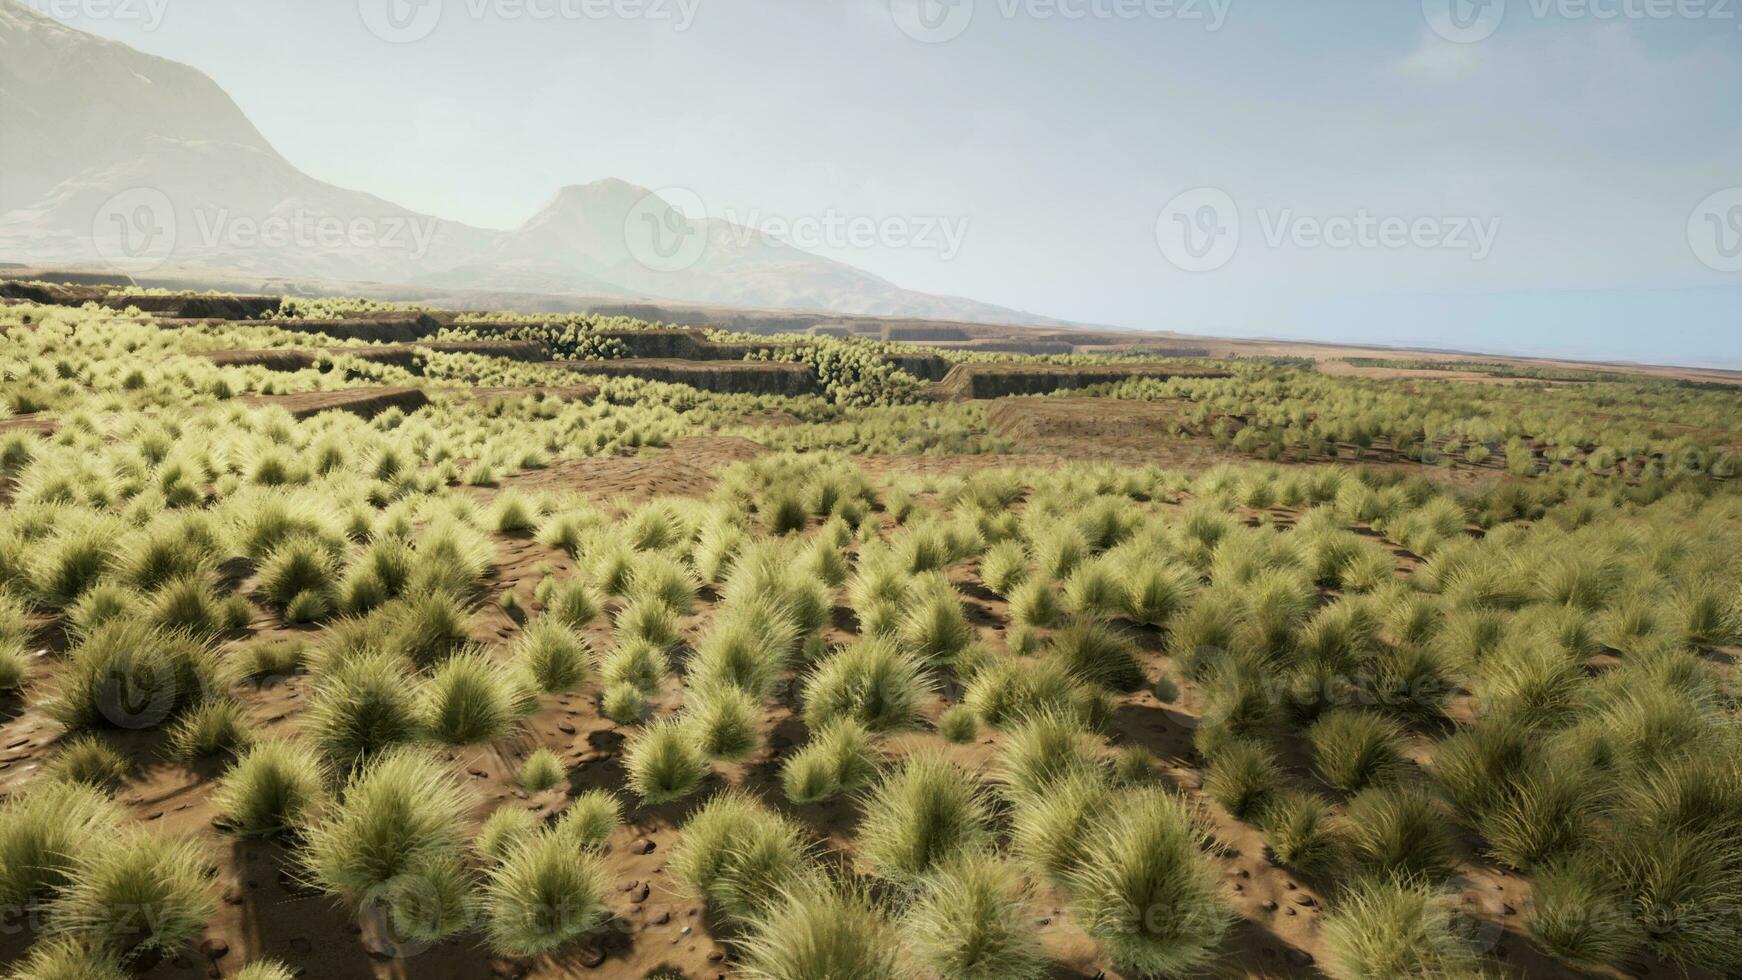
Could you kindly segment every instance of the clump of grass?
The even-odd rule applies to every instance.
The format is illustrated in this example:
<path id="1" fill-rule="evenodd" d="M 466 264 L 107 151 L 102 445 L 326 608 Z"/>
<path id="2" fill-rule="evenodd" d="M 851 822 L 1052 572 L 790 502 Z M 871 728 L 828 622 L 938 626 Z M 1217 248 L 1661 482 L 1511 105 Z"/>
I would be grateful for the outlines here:
<path id="1" fill-rule="evenodd" d="M 1314 794 L 1290 792 L 1276 794 L 1263 813 L 1264 841 L 1274 860 L 1279 864 L 1309 876 L 1325 873 L 1335 865 L 1337 858 L 1337 840 L 1332 828 L 1331 810 L 1326 801 Z"/>
<path id="2" fill-rule="evenodd" d="M 1442 793 L 1464 819 L 1475 825 L 1503 799 L 1513 774 L 1524 768 L 1531 754 L 1530 730 L 1515 718 L 1487 719 L 1479 724 L 1459 731 L 1441 742 L 1431 762 L 1431 772 Z"/>
<path id="3" fill-rule="evenodd" d="M 748 980 L 791 980 L 795 978 L 850 977 L 859 980 L 899 980 L 903 975 L 898 964 L 899 938 L 869 894 L 836 884 L 817 876 L 805 876 L 776 895 L 768 912 L 759 918 L 741 945 L 743 956 L 738 972 Z"/>
<path id="4" fill-rule="evenodd" d="M 518 845 L 539 836 L 543 829 L 541 822 L 534 814 L 517 806 L 503 806 L 494 811 L 485 819 L 473 844 L 475 851 L 490 862 L 500 862 Z"/>
<path id="5" fill-rule="evenodd" d="M 1079 563 L 1064 583 L 1065 604 L 1076 614 L 1086 616 L 1115 616 L 1124 614 L 1130 603 L 1130 596 L 1121 578 L 1112 564 L 1104 559 L 1096 559 Z"/>
<path id="6" fill-rule="evenodd" d="M 337 595 L 338 564 L 327 544 L 310 535 L 297 535 L 283 542 L 273 549 L 259 569 L 258 581 L 261 594 L 274 605 L 288 611 L 293 604 L 330 608 Z M 292 619 L 293 622 L 307 622 L 309 619 Z"/>
<path id="7" fill-rule="evenodd" d="M 421 669 L 431 667 L 464 648 L 469 641 L 469 616 L 459 599 L 443 590 L 421 592 L 403 601 L 389 618 L 392 648 L 400 651 Z"/>
<path id="8" fill-rule="evenodd" d="M 1013 851 L 1058 884 L 1065 885 L 1071 872 L 1085 862 L 1088 847 L 1100 822 L 1111 809 L 1113 792 L 1095 773 L 1077 773 L 1053 786 L 1048 794 L 1017 799 L 1013 812 L 1011 830 Z"/>
<path id="9" fill-rule="evenodd" d="M 1064 614 L 1057 592 L 1051 584 L 1041 579 L 1036 578 L 1019 583 L 1008 597 L 1009 615 L 1011 623 L 1029 627 L 1052 627 L 1058 625 Z"/>
<path id="10" fill-rule="evenodd" d="M 67 934 L 109 946 L 126 956 L 157 952 L 172 954 L 191 944 L 217 909 L 208 883 L 208 864 L 198 843 L 187 840 L 177 840 L 142 829 L 117 829 L 76 856 L 67 883 L 49 908 L 52 921 Z"/>
<path id="11" fill-rule="evenodd" d="M 180 759 L 193 759 L 240 753 L 254 741 L 254 728 L 241 705 L 230 698 L 215 698 L 201 704 L 183 716 L 170 731 L 169 742 L 172 752 Z"/>
<path id="12" fill-rule="evenodd" d="M 1017 541 L 1005 541 L 992 546 L 981 559 L 979 567 L 979 578 L 985 587 L 998 595 L 1008 597 L 1014 589 L 1026 579 L 1029 573 L 1029 561 L 1025 548 Z"/>
<path id="13" fill-rule="evenodd" d="M 595 621 L 603 609 L 603 602 L 585 581 L 578 579 L 546 579 L 540 586 L 538 598 L 544 605 L 545 614 L 571 629 L 580 630 Z"/>
<path id="14" fill-rule="evenodd" d="M 1390 787 L 1369 789 L 1351 799 L 1336 828 L 1347 865 L 1360 872 L 1433 881 L 1442 877 L 1450 870 L 1453 850 L 1450 823 L 1436 800 L 1417 787 Z"/>
<path id="15" fill-rule="evenodd" d="M 579 687 L 586 681 L 591 652 L 585 640 L 581 635 L 554 618 L 542 617 L 524 627 L 516 641 L 513 654 L 515 667 L 544 693 L 563 693 Z"/>
<path id="16" fill-rule="evenodd" d="M 82 736 L 71 740 L 63 745 L 45 767 L 45 774 L 49 777 L 92 787 L 111 794 L 124 782 L 131 767 L 127 759 L 106 742 L 95 736 Z"/>
<path id="17" fill-rule="evenodd" d="M 1103 773 L 1103 764 L 1097 752 L 1097 741 L 1084 731 L 1078 719 L 1062 712 L 1046 711 L 1025 716 L 1008 730 L 1008 738 L 1001 751 L 997 771 L 1004 792 L 1011 797 L 1046 795 L 1054 784 L 1073 775 L 1086 773 L 1099 778 Z"/>
<path id="18" fill-rule="evenodd" d="M 334 665 L 324 673 L 307 703 L 304 731 L 321 755 L 343 773 L 371 757 L 422 735 L 420 705 L 399 659 L 389 654 L 377 653 L 350 658 Z"/>
<path id="19" fill-rule="evenodd" d="M 954 744 L 967 744 L 974 741 L 978 733 L 978 721 L 973 710 L 963 705 L 953 705 L 941 714 L 938 721 L 938 732 L 948 741 Z"/>
<path id="20" fill-rule="evenodd" d="M 249 680 L 258 681 L 268 678 L 289 676 L 307 663 L 308 651 L 306 645 L 298 640 L 278 640 L 250 644 L 237 652 L 243 676 Z"/>
<path id="21" fill-rule="evenodd" d="M 614 624 L 615 632 L 619 643 L 641 642 L 664 651 L 674 645 L 679 637 L 679 617 L 668 604 L 656 597 L 639 597 L 631 600 L 617 613 Z"/>
<path id="22" fill-rule="evenodd" d="M 79 856 L 113 833 L 121 824 L 121 811 L 104 792 L 91 785 L 50 780 L 39 781 L 0 803 L 0 902 L 10 907 L 22 907 L 65 886 Z"/>
<path id="23" fill-rule="evenodd" d="M 498 533 L 514 535 L 527 534 L 533 531 L 539 521 L 538 509 L 534 502 L 513 491 L 504 491 L 498 494 L 490 509 L 488 517 L 489 525 Z"/>
<path id="24" fill-rule="evenodd" d="M 1047 656 L 1063 664 L 1071 674 L 1086 682 L 1116 692 L 1134 691 L 1143 685 L 1145 679 L 1131 644 L 1123 635 L 1104 623 L 1089 620 L 1076 623 L 1060 631 L 1048 649 Z"/>
<path id="25" fill-rule="evenodd" d="M 1034 928 L 1029 889 L 1019 874 L 1006 863 L 990 855 L 974 854 L 954 860 L 923 880 L 917 896 L 901 918 L 902 933 L 916 960 L 933 975 L 968 980 L 1038 980 L 1046 974 L 1050 964 Z"/>
<path id="26" fill-rule="evenodd" d="M 624 751 L 624 765 L 628 774 L 630 788 L 647 803 L 655 805 L 680 799 L 696 791 L 709 771 L 707 760 L 687 727 L 677 719 L 664 719 L 647 726 L 630 740 Z"/>
<path id="27" fill-rule="evenodd" d="M 554 787 L 564 778 L 566 771 L 560 758 L 548 748 L 541 748 L 530 755 L 521 766 L 519 773 L 519 781 L 522 788 L 530 793 L 541 793 Z"/>
<path id="28" fill-rule="evenodd" d="M 649 710 L 649 703 L 646 694 L 634 683 L 624 681 L 607 686 L 602 693 L 600 709 L 602 716 L 620 724 L 636 724 L 646 717 Z"/>
<path id="29" fill-rule="evenodd" d="M 984 791 L 967 775 L 939 754 L 919 754 L 911 756 L 870 789 L 863 803 L 857 853 L 864 865 L 878 877 L 908 886 L 949 858 L 978 848 L 989 842 L 989 807 Z"/>
<path id="30" fill-rule="evenodd" d="M 126 619 L 107 623 L 74 647 L 59 674 L 60 692 L 46 707 L 50 714 L 68 728 L 77 731 L 109 727 L 137 729 L 156 727 L 203 700 L 218 686 L 216 661 L 211 647 L 185 634 L 162 631 L 138 620 Z"/>
<path id="31" fill-rule="evenodd" d="M 1323 927 L 1328 954 L 1327 971 L 1337 980 L 1384 980 L 1399 977 L 1455 977 L 1479 975 L 1480 958 L 1456 927 L 1455 910 L 1450 901 L 1427 884 L 1382 879 L 1359 883 L 1326 914 Z"/>
<path id="32" fill-rule="evenodd" d="M 93 942 L 65 936 L 50 936 L 39 940 L 30 947 L 29 953 L 12 976 L 18 980 L 128 980 L 129 974 L 124 970 L 119 954 L 109 947 Z"/>
<path id="33" fill-rule="evenodd" d="M 815 730 L 842 719 L 852 719 L 875 733 L 915 726 L 919 721 L 921 704 L 934 690 L 920 662 L 886 639 L 865 638 L 821 661 L 804 682 L 805 720 Z"/>
<path id="34" fill-rule="evenodd" d="M 1120 749 L 1114 756 L 1112 766 L 1112 780 L 1114 784 L 1123 787 L 1140 787 L 1148 785 L 1156 781 L 1155 756 L 1146 748 L 1139 745 L 1131 745 Z"/>
<path id="35" fill-rule="evenodd" d="M 643 641 L 632 640 L 619 645 L 600 662 L 601 681 L 608 687 L 624 683 L 631 684 L 645 694 L 651 695 L 657 691 L 664 680 L 669 669 L 669 660 L 665 650 Z"/>
<path id="36" fill-rule="evenodd" d="M 940 579 L 915 589 L 917 594 L 897 625 L 897 634 L 904 649 L 926 665 L 939 665 L 949 663 L 973 641 L 975 634 L 952 587 L 945 581 Z"/>
<path id="37" fill-rule="evenodd" d="M 1203 783 L 1205 792 L 1238 820 L 1250 821 L 1267 806 L 1282 786 L 1282 773 L 1273 752 L 1263 743 L 1249 739 L 1234 739 L 1219 748 L 1210 759 Z"/>
<path id="38" fill-rule="evenodd" d="M 470 921 L 470 896 L 458 863 L 465 840 L 463 822 L 470 801 L 449 769 L 436 758 L 419 750 L 402 748 L 384 753 L 351 777 L 337 803 L 304 832 L 303 862 L 313 883 L 326 892 L 352 900 L 379 899 L 398 927 L 417 938 L 436 939 L 463 929 Z"/>
<path id="39" fill-rule="evenodd" d="M 840 719 L 816 731 L 810 741 L 791 756 L 782 770 L 783 789 L 788 799 L 795 803 L 815 803 L 843 792 L 852 792 L 867 782 L 876 774 L 876 757 L 869 732 L 853 719 Z"/>
<path id="40" fill-rule="evenodd" d="M 267 836 L 285 833 L 298 826 L 324 799 L 327 773 L 319 757 L 303 744 L 273 739 L 257 743 L 246 751 L 222 778 L 212 796 L 213 808 L 223 825 L 234 832 L 247 836 Z"/>
<path id="41" fill-rule="evenodd" d="M 686 888 L 736 925 L 746 925 L 768 911 L 771 900 L 811 869 L 811 857 L 801 829 L 742 791 L 734 790 L 716 796 L 687 820 L 667 866 Z"/>
<path id="42" fill-rule="evenodd" d="M 1070 875 L 1073 907 L 1086 932 L 1099 941 L 1117 966 L 1142 974 L 1178 975 L 1196 970 L 1208 963 L 1234 919 L 1219 893 L 1219 876 L 1200 850 L 1201 839 L 1182 801 L 1163 790 L 1130 791 L 1087 844 L 1084 863 Z M 1168 909 L 1167 915 L 1141 914 L 1133 917 L 1132 910 Z"/>
<path id="43" fill-rule="evenodd" d="M 217 596 L 212 580 L 208 576 L 196 575 L 171 580 L 150 597 L 145 605 L 146 619 L 160 628 L 203 638 L 214 636 L 230 628 L 225 602 Z"/>
<path id="44" fill-rule="evenodd" d="M 15 691 L 22 687 L 28 671 L 28 659 L 22 644 L 9 638 L 0 638 L 0 692 Z"/>
<path id="45" fill-rule="evenodd" d="M 1356 792 L 1369 786 L 1391 781 L 1405 769 L 1402 734 L 1392 722 L 1374 713 L 1353 709 L 1337 709 L 1323 716 L 1308 730 L 1307 738 L 1315 773 L 1328 785 L 1347 792 Z"/>
<path id="46" fill-rule="evenodd" d="M 963 703 L 972 709 L 983 723 L 996 727 L 1005 726 L 1027 715 L 1051 711 L 1061 712 L 1077 719 L 1084 728 L 1099 728 L 1112 712 L 1101 692 L 1073 676 L 1060 661 L 1049 659 L 1038 663 L 1007 659 L 995 661 L 973 675 L 963 696 Z"/>
<path id="47" fill-rule="evenodd" d="M 1598 801 L 1598 790 L 1588 770 L 1568 761 L 1538 759 L 1510 778 L 1506 794 L 1484 811 L 1477 827 L 1488 842 L 1488 853 L 1507 866 L 1525 870 L 1575 847 L 1589 835 L 1589 822 Z"/>
<path id="48" fill-rule="evenodd" d="M 145 604 L 139 593 L 130 588 L 114 583 L 100 583 L 83 593 L 76 603 L 67 610 L 67 618 L 73 632 L 80 636 L 87 636 L 106 623 L 122 618 L 140 618 L 144 615 Z"/>
<path id="49" fill-rule="evenodd" d="M 751 755 L 761 747 L 762 741 L 757 725 L 760 713 L 758 704 L 751 696 L 737 686 L 715 684 L 692 687 L 688 693 L 689 700 L 682 719 L 703 755 L 710 759 L 728 761 L 739 761 Z"/>
<path id="50" fill-rule="evenodd" d="M 603 847 L 617 827 L 621 819 L 621 806 L 616 797 L 607 791 L 591 790 L 575 798 L 564 811 L 552 828 L 552 832 L 566 840 L 570 846 L 588 850 L 597 850 Z"/>
<path id="51" fill-rule="evenodd" d="M 1134 621 L 1160 627 L 1168 623 L 1189 604 L 1200 584 L 1196 573 L 1171 563 L 1150 561 L 1134 557 L 1125 561 L 1120 569 L 1127 598 L 1125 614 Z"/>
<path id="52" fill-rule="evenodd" d="M 799 642 L 798 624 L 785 611 L 764 601 L 751 601 L 729 607 L 716 616 L 709 629 L 697 643 L 695 653 L 690 662 L 690 674 L 697 683 L 731 684 L 760 699 L 768 697 L 782 679 L 790 655 Z"/>
<path id="53" fill-rule="evenodd" d="M 501 955 L 534 956 L 558 949 L 594 928 L 605 916 L 606 871 L 598 856 L 572 848 L 565 839 L 551 832 L 515 843 L 489 874 L 484 889 L 485 930 L 491 949 Z"/>
<path id="54" fill-rule="evenodd" d="M 421 727 L 432 736 L 450 745 L 474 745 L 493 741 L 507 733 L 517 716 L 516 694 L 509 680 L 487 654 L 480 651 L 452 656 L 440 665 L 424 684 L 419 697 Z"/>
<path id="55" fill-rule="evenodd" d="M 1531 899 L 1526 921 L 1530 936 L 1539 947 L 1564 962 L 1586 969 L 1617 968 L 1644 945 L 1646 937 L 1639 923 L 1630 911 L 1628 899 L 1600 861 L 1586 854 L 1576 854 L 1561 863 L 1540 870 L 1532 879 Z"/>
<path id="56" fill-rule="evenodd" d="M 242 967 L 235 976 L 235 980 L 296 980 L 298 973 L 288 966 L 278 961 L 255 961 Z"/>

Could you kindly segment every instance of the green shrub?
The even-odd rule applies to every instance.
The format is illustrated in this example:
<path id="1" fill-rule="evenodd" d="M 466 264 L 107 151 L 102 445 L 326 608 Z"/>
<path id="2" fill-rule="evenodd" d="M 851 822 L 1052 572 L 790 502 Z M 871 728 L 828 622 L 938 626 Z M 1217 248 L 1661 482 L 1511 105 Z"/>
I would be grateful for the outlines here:
<path id="1" fill-rule="evenodd" d="M 998 595 L 1008 597 L 1016 587 L 1026 579 L 1029 573 L 1029 560 L 1025 549 L 1019 542 L 1007 541 L 992 546 L 982 558 L 979 567 L 979 578 L 985 587 Z"/>
<path id="2" fill-rule="evenodd" d="M 916 596 L 897 626 L 897 634 L 904 649 L 927 666 L 947 664 L 966 649 L 976 636 L 951 586 L 940 579 L 934 583 L 918 587 Z"/>
<path id="3" fill-rule="evenodd" d="M 112 949 L 90 941 L 64 936 L 48 936 L 31 945 L 28 955 L 11 976 L 15 980 L 128 980 L 129 975 L 122 967 L 120 956 Z"/>
<path id="4" fill-rule="evenodd" d="M 645 718 L 649 710 L 649 704 L 646 694 L 634 683 L 625 681 L 609 685 L 602 693 L 600 711 L 603 716 L 620 724 L 636 724 Z"/>
<path id="5" fill-rule="evenodd" d="M 690 688 L 687 695 L 688 701 L 682 720 L 702 753 L 709 759 L 728 761 L 740 761 L 761 749 L 762 739 L 758 727 L 760 707 L 752 697 L 741 689 L 730 685 L 698 685 Z"/>
<path id="6" fill-rule="evenodd" d="M 207 645 L 184 634 L 165 632 L 134 619 L 107 622 L 72 649 L 59 674 L 60 694 L 47 705 L 48 713 L 68 728 L 75 731 L 109 727 L 139 729 L 159 726 L 204 700 L 218 686 L 215 655 Z"/>
<path id="7" fill-rule="evenodd" d="M 939 733 L 948 741 L 954 744 L 969 744 L 978 737 L 978 721 L 973 711 L 964 705 L 954 705 L 944 711 L 940 716 L 938 722 Z"/>

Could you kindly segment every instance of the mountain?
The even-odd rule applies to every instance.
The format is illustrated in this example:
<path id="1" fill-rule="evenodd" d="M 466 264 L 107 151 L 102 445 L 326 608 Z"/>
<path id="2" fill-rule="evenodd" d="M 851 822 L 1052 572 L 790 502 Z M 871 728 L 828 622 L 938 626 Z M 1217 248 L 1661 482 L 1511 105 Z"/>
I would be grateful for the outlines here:
<path id="1" fill-rule="evenodd" d="M 0 0 L 0 202 L 0 259 L 37 265 L 107 265 L 136 276 L 205 273 L 544 294 L 981 322 L 1058 324 L 1046 319 L 966 299 L 914 292 L 847 264 L 811 254 L 755 231 L 712 218 L 692 218 L 658 195 L 618 179 L 561 188 L 545 207 L 514 230 L 483 229 L 402 208 L 378 197 L 315 180 L 279 154 L 217 83 L 195 69 L 72 29 L 14 0 Z"/>

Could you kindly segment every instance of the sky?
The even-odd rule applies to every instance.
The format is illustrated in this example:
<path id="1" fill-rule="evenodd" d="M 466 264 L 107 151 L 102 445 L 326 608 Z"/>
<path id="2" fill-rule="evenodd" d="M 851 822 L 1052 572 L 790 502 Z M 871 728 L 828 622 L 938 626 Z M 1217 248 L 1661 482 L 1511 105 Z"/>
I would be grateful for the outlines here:
<path id="1" fill-rule="evenodd" d="M 564 186 L 612 176 L 679 195 L 739 224 L 876 225 L 869 239 L 822 233 L 801 244 L 914 289 L 959 295 L 1074 321 L 1178 332 L 1370 343 L 1742 368 L 1742 0 L 689 0 L 29 0 L 67 23 L 197 67 L 216 79 L 287 159 L 318 178 L 481 227 L 515 228 Z"/>

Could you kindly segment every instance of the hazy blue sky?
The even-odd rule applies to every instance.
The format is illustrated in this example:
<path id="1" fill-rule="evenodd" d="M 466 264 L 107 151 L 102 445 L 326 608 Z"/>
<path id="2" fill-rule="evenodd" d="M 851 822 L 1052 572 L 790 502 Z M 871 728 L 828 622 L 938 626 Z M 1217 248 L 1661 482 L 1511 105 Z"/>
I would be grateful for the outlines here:
<path id="1" fill-rule="evenodd" d="M 913 247 L 819 248 L 913 288 L 952 293 L 1077 320 L 1193 332 L 1348 340 L 1742 366 L 1742 189 L 1742 148 L 1742 0 L 1385 0 L 953 0 L 760 0 L 430 0 L 404 9 L 414 41 L 393 44 L 370 31 L 392 0 L 32 0 L 68 22 L 203 69 L 227 89 L 282 154 L 317 177 L 480 226 L 514 227 L 564 185 L 613 176 L 650 187 L 682 186 L 730 217 L 966 218 L 968 231 L 958 255 Z M 1239 249 L 1196 257 L 1178 246 L 1227 244 L 1230 213 L 1240 225 Z M 1317 241 L 1365 220 L 1369 240 L 1335 248 Z"/>

